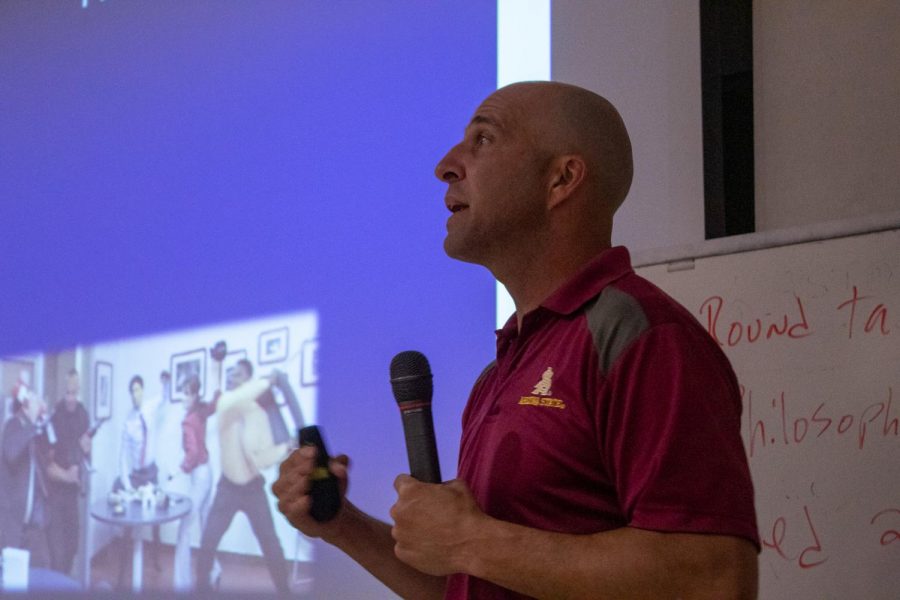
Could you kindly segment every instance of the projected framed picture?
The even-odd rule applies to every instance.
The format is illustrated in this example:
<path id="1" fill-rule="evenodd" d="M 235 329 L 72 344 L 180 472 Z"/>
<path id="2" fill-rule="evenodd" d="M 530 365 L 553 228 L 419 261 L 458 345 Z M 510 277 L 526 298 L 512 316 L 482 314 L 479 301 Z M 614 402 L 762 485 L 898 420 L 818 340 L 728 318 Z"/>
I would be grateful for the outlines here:
<path id="1" fill-rule="evenodd" d="M 182 402 L 185 397 L 185 385 L 189 378 L 195 375 L 199 378 L 200 384 L 199 394 L 203 397 L 206 387 L 205 383 L 206 373 L 206 349 L 200 349 L 174 354 L 171 358 L 172 394 L 171 402 Z"/>
<path id="2" fill-rule="evenodd" d="M 112 412 L 112 387 L 113 365 L 107 362 L 101 361 L 95 362 L 93 395 L 94 401 L 94 419 L 97 421 L 111 418 Z"/>
<path id="3" fill-rule="evenodd" d="M 224 378 L 224 382 L 219 382 L 224 384 L 224 389 L 232 389 L 233 387 L 230 383 L 238 362 L 247 358 L 247 354 L 246 350 L 235 350 L 227 353 L 222 363 L 222 374 Z"/>
<path id="4" fill-rule="evenodd" d="M 303 342 L 301 352 L 301 385 L 307 387 L 316 385 L 318 381 L 318 339 L 312 339 Z"/>
<path id="5" fill-rule="evenodd" d="M 262 332 L 259 336 L 259 358 L 258 363 L 262 365 L 282 362 L 286 360 L 288 355 L 289 331 L 287 327 L 284 327 Z"/>

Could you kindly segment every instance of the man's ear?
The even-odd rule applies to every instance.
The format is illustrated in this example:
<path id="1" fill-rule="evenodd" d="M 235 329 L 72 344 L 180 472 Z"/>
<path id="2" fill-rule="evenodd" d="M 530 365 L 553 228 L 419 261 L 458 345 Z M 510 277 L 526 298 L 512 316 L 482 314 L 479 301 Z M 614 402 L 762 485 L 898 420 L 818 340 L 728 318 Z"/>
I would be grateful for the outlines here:
<path id="1" fill-rule="evenodd" d="M 586 164 L 584 158 L 576 153 L 557 157 L 551 166 L 551 177 L 549 185 L 548 208 L 553 209 L 567 200 L 583 183 L 586 177 Z"/>

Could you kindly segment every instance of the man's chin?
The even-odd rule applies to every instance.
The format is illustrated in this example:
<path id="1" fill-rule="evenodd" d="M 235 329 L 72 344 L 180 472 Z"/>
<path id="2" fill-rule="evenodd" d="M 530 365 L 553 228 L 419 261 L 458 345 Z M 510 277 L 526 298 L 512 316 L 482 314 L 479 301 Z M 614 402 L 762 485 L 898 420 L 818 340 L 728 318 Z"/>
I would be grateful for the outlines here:
<path id="1" fill-rule="evenodd" d="M 488 255 L 489 248 L 484 244 L 477 243 L 479 239 L 470 237 L 467 241 L 448 234 L 444 241 L 444 247 L 445 253 L 451 258 L 463 262 L 482 266 L 493 272 Z"/>
<path id="2" fill-rule="evenodd" d="M 449 234 L 445 239 L 443 244 L 444 250 L 448 257 L 459 261 L 477 264 L 480 264 L 470 252 L 466 252 L 467 248 L 457 240 L 453 240 Z"/>

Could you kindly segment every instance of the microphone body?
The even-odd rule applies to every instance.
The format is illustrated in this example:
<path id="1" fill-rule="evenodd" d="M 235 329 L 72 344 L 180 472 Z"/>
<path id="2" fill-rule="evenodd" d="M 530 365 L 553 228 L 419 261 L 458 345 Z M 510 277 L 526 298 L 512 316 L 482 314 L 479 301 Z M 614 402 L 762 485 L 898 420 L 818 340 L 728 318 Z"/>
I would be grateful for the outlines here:
<path id="1" fill-rule="evenodd" d="M 433 389 L 431 370 L 427 360 L 421 353 L 414 351 L 405 351 L 395 356 L 391 363 L 391 383 L 393 392 L 401 413 L 411 476 L 420 481 L 428 483 L 441 483 L 441 477 L 432 416 L 431 405 Z"/>

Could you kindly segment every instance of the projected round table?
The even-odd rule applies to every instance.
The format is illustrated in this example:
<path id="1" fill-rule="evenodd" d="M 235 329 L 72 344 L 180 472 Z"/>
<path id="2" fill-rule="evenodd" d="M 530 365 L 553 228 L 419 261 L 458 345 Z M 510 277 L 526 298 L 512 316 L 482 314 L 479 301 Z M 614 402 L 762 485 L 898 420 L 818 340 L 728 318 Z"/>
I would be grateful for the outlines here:
<path id="1" fill-rule="evenodd" d="M 155 507 L 145 509 L 141 503 L 135 501 L 124 504 L 125 510 L 124 514 L 115 514 L 112 507 L 105 499 L 95 502 L 91 507 L 91 516 L 99 521 L 125 528 L 133 539 L 132 587 L 134 591 L 140 591 L 142 586 L 143 562 L 143 548 L 142 527 L 157 525 L 183 518 L 189 514 L 192 506 L 191 501 L 187 496 L 179 494 L 169 493 L 169 503 L 166 509 Z"/>

